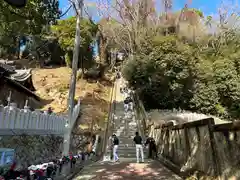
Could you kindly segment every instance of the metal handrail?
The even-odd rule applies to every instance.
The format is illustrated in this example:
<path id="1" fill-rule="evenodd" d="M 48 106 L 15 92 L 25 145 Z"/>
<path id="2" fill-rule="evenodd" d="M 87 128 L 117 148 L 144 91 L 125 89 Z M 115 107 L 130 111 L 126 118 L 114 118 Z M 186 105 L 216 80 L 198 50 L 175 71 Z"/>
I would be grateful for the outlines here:
<path id="1" fill-rule="evenodd" d="M 115 103 L 113 103 L 114 99 L 114 96 L 116 96 L 116 92 L 115 94 L 116 88 L 116 81 L 115 81 L 112 88 L 110 98 L 109 110 L 108 117 L 108 121 L 107 121 L 104 135 L 103 144 L 102 150 L 102 154 L 103 156 L 106 152 L 107 148 L 108 137 L 110 132 L 109 130 L 110 125 L 111 126 L 113 114 L 112 115 L 113 111 L 113 108 Z"/>

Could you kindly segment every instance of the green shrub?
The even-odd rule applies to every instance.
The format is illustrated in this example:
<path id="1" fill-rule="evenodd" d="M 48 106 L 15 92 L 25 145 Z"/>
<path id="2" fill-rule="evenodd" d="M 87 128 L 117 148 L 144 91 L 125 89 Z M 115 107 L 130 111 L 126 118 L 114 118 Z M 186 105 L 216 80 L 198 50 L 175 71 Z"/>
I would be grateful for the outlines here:
<path id="1" fill-rule="evenodd" d="M 183 43 L 181 40 L 174 36 L 158 36 L 149 41 L 147 46 L 145 42 L 144 47 L 149 47 L 139 52 L 133 59 L 129 59 L 124 65 L 123 72 L 124 76 L 129 82 L 132 87 L 138 90 L 140 97 L 143 101 L 147 109 L 157 108 L 160 109 L 182 109 L 228 117 L 237 117 L 240 113 L 240 88 L 239 67 L 235 55 L 234 57 L 231 51 L 231 56 L 227 55 L 217 55 L 209 54 L 209 51 L 202 51 L 194 44 Z"/>

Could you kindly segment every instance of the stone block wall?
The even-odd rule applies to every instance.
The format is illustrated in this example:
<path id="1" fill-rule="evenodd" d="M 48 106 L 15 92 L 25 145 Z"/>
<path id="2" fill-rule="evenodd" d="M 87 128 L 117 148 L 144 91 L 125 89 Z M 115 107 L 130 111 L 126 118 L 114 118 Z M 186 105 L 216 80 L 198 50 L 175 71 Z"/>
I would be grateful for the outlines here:
<path id="1" fill-rule="evenodd" d="M 63 137 L 50 135 L 41 136 L 39 135 L 34 136 L 24 135 L 18 135 L 14 136 L 1 136 L 0 139 L 0 148 L 10 148 L 15 149 L 16 153 L 17 167 L 20 168 L 25 167 L 32 164 L 37 164 L 41 163 L 48 162 L 55 158 L 61 158 L 61 155 L 63 147 Z"/>
<path id="2" fill-rule="evenodd" d="M 86 134 L 82 133 L 80 134 L 72 134 L 71 137 L 71 143 L 70 148 L 73 154 L 78 154 L 80 152 L 84 151 L 86 146 L 87 141 L 91 140 L 90 139 L 90 134 Z"/>

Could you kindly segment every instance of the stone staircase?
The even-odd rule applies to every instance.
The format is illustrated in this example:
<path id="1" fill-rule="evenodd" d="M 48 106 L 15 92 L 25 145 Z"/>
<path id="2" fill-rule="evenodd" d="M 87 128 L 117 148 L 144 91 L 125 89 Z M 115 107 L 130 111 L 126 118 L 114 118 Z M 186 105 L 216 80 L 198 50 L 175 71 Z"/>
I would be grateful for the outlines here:
<path id="1" fill-rule="evenodd" d="M 117 83 L 116 91 L 116 103 L 114 115 L 115 115 L 114 122 L 114 126 L 113 133 L 116 134 L 119 139 L 120 143 L 119 145 L 118 154 L 121 161 L 121 158 L 136 158 L 136 152 L 135 145 L 133 141 L 136 131 L 138 131 L 137 121 L 136 121 L 134 113 L 128 112 L 133 115 L 125 118 L 124 107 L 124 98 L 123 94 L 120 93 L 120 90 L 119 83 Z M 111 151 L 109 147 L 107 150 L 107 154 L 109 154 L 110 156 Z M 145 147 L 143 151 L 146 151 Z"/>

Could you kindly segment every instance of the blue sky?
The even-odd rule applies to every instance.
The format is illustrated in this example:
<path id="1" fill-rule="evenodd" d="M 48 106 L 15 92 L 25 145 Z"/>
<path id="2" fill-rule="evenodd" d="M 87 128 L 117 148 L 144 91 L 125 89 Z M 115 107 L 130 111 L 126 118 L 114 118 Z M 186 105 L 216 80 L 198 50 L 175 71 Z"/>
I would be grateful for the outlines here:
<path id="1" fill-rule="evenodd" d="M 190 3 L 189 7 L 194 8 L 201 9 L 201 11 L 203 11 L 205 15 L 211 15 L 216 13 L 219 6 L 221 2 L 221 0 L 192 0 L 191 5 Z M 187 0 L 175 0 L 174 3 L 174 10 L 178 10 L 182 8 L 187 1 Z M 61 8 L 63 12 L 68 8 L 69 4 L 68 0 L 59 0 L 60 2 L 60 8 Z M 85 2 L 94 2 L 97 0 L 85 0 Z M 100 18 L 96 14 L 93 18 L 96 20 Z M 65 17 L 74 15 L 72 11 L 66 16 Z M 155 1 L 159 1 L 161 0 L 157 0 Z M 191 0 L 188 0 L 189 1 Z"/>
<path id="2" fill-rule="evenodd" d="M 194 8 L 199 9 L 203 12 L 205 16 L 210 15 L 216 14 L 217 12 L 217 10 L 221 2 L 221 0 L 192 0 L 193 1 L 189 5 L 190 8 Z M 179 0 L 175 0 L 174 3 L 173 10 L 179 10 L 184 7 L 185 4 L 187 0 Z M 62 12 L 66 11 L 69 6 L 69 4 L 68 0 L 59 0 L 60 2 L 60 7 L 62 11 Z M 93 14 L 93 19 L 97 22 L 100 18 L 97 14 L 97 10 L 95 11 L 94 10 L 91 12 L 96 12 L 96 13 Z M 62 18 L 67 18 L 68 16 L 72 16 L 75 14 L 72 9 L 67 15 Z M 96 0 L 83 0 L 86 2 L 96 2 Z M 95 44 L 94 49 L 95 53 L 97 53 L 97 47 Z M 160 7 L 160 3 L 156 5 L 159 7 Z M 156 0 L 157 2 L 161 2 L 160 0 Z M 192 1 L 190 0 L 188 0 L 188 1 Z M 159 9 L 161 8 L 156 8 Z"/>
<path id="3" fill-rule="evenodd" d="M 194 8 L 200 9 L 200 10 L 204 12 L 204 14 L 210 15 L 209 14 L 215 13 L 217 12 L 217 8 L 218 8 L 221 2 L 221 0 L 192 0 L 192 2 L 189 6 L 189 7 Z M 179 9 L 184 6 L 184 5 L 186 1 L 187 0 L 176 0 L 175 3 L 175 8 L 178 9 Z"/>

